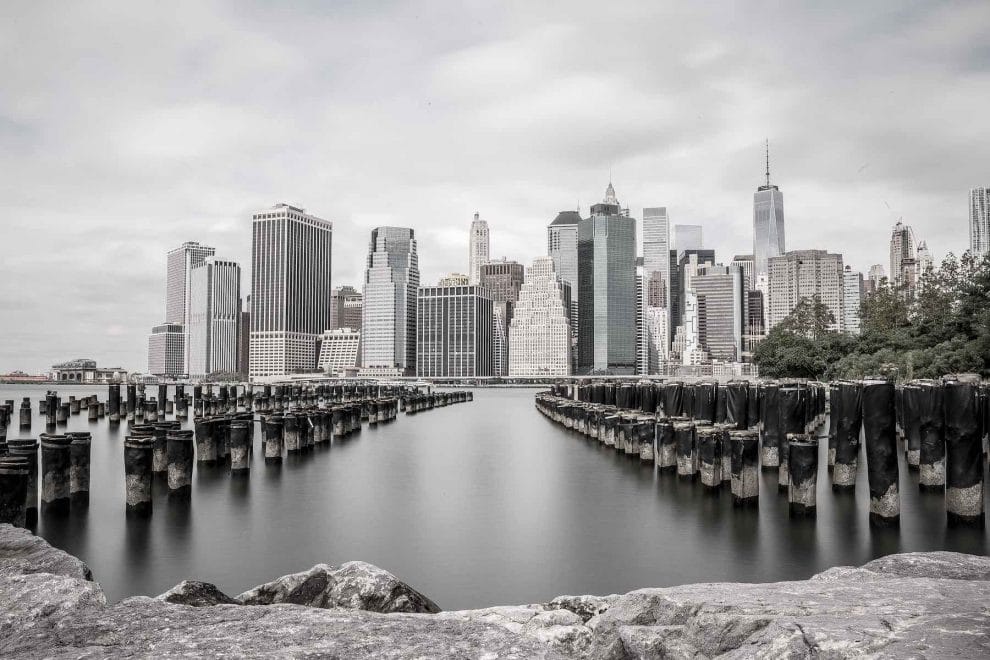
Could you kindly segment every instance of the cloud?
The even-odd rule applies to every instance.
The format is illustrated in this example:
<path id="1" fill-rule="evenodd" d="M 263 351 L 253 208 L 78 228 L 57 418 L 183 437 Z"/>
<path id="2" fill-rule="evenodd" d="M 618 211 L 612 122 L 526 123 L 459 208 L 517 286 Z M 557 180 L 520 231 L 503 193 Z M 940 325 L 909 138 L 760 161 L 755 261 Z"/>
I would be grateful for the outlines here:
<path id="1" fill-rule="evenodd" d="M 990 148 L 982 112 L 990 96 L 990 53 L 981 35 L 990 21 L 990 4 L 973 2 L 704 3 L 431 3 L 407 2 L 299 3 L 5 3 L 0 24 L 0 255 L 0 299 L 4 300 L 0 368 L 39 371 L 60 360 L 83 355 L 141 371 L 146 367 L 146 335 L 163 315 L 165 252 L 189 239 L 208 243 L 243 265 L 249 290 L 250 212 L 283 200 L 334 221 L 334 283 L 360 285 L 370 229 L 379 224 L 410 225 L 417 230 L 423 283 L 466 268 L 468 225 L 475 210 L 490 222 L 493 254 L 527 262 L 545 250 L 545 225 L 559 211 L 599 200 L 611 171 L 620 199 L 639 218 L 644 206 L 667 205 L 674 223 L 704 224 L 706 240 L 722 261 L 751 250 L 752 194 L 763 178 L 763 138 L 771 140 L 772 177 L 784 192 L 788 247 L 836 250 L 858 269 L 885 262 L 890 227 L 901 215 L 940 257 L 967 247 L 966 193 L 971 186 L 986 185 Z"/>

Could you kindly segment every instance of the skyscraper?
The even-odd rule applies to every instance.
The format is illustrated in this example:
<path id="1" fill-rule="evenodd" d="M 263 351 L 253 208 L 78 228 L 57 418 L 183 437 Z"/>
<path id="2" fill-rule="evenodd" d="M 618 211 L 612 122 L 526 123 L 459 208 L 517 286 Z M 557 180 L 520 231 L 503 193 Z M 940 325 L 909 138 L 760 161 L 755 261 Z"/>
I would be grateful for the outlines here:
<path id="1" fill-rule="evenodd" d="M 643 273 L 645 280 L 644 335 L 649 347 L 649 354 L 655 356 L 663 356 L 656 359 L 665 359 L 670 340 L 669 334 L 669 310 L 671 275 L 669 220 L 666 207 L 643 208 Z M 658 365 L 652 357 L 649 361 L 648 373 L 655 373 Z M 655 319 L 660 313 L 667 317 L 662 323 Z M 662 328 L 664 335 L 656 335 Z"/>
<path id="2" fill-rule="evenodd" d="M 572 371 L 569 310 L 570 306 L 570 286 L 555 274 L 554 261 L 551 257 L 537 257 L 527 271 L 509 328 L 509 358 L 508 375 L 513 376 L 569 376 Z"/>
<path id="3" fill-rule="evenodd" d="M 480 284 L 491 292 L 494 303 L 493 318 L 493 336 L 494 356 L 493 376 L 503 376 L 508 374 L 508 328 L 512 318 L 514 306 L 518 298 L 520 289 L 524 280 L 524 267 L 517 262 L 508 260 L 504 257 L 500 260 L 493 260 L 481 266 Z"/>
<path id="4" fill-rule="evenodd" d="M 316 339 L 330 324 L 332 223 L 306 213 L 304 209 L 281 203 L 253 214 L 250 358 L 250 374 L 252 378 L 284 375 L 316 369 Z"/>
<path id="5" fill-rule="evenodd" d="M 898 220 L 890 234 L 890 283 L 897 289 L 902 289 L 909 295 L 913 292 L 918 280 L 918 263 L 917 242 L 914 237 L 914 231 L 911 227 Z"/>
<path id="6" fill-rule="evenodd" d="M 331 293 L 331 317 L 329 330 L 343 327 L 357 330 L 361 329 L 363 311 L 363 295 L 351 286 L 334 287 Z"/>
<path id="7" fill-rule="evenodd" d="M 744 332 L 744 311 L 746 303 L 742 272 L 738 266 L 702 266 L 691 279 L 691 289 L 696 296 L 698 313 L 698 337 L 700 346 L 714 360 L 735 361 L 740 358 L 742 351 L 742 336 Z"/>
<path id="8" fill-rule="evenodd" d="M 755 281 L 749 286 L 765 291 L 768 277 L 768 259 L 783 254 L 785 250 L 785 232 L 783 202 L 782 194 L 777 186 L 770 184 L 769 152 L 767 145 L 766 168 L 766 184 L 759 186 L 754 196 L 754 235 L 753 252 Z"/>
<path id="9" fill-rule="evenodd" d="M 676 332 L 676 328 L 683 324 L 686 301 L 686 293 L 691 291 L 691 279 L 701 266 L 714 265 L 715 261 L 715 251 L 711 249 L 701 249 L 699 250 L 690 250 L 679 253 L 671 252 L 672 267 L 671 271 L 670 304 L 670 315 L 671 329 Z"/>
<path id="10" fill-rule="evenodd" d="M 240 338 L 241 305 L 240 288 L 241 268 L 236 262 L 218 259 L 211 256 L 192 269 L 190 279 L 188 350 L 189 378 L 201 378 L 214 373 L 236 374 L 238 370 L 238 347 Z"/>
<path id="11" fill-rule="evenodd" d="M 769 302 L 767 306 L 769 311 L 766 321 L 768 331 L 786 318 L 802 299 L 816 299 L 825 305 L 834 318 L 828 329 L 839 332 L 843 326 L 843 288 L 844 272 L 842 255 L 830 253 L 823 250 L 796 250 L 769 259 Z"/>
<path id="12" fill-rule="evenodd" d="M 970 204 L 969 215 L 970 249 L 976 256 L 980 257 L 990 253 L 990 187 L 977 187 L 970 190 L 969 200 Z"/>
<path id="13" fill-rule="evenodd" d="M 416 308 L 420 277 L 418 263 L 417 244 L 413 230 L 408 228 L 383 226 L 372 230 L 365 276 L 361 358 L 362 372 L 371 375 L 414 375 L 416 364 Z"/>
<path id="14" fill-rule="evenodd" d="M 864 282 L 864 297 L 877 291 L 883 284 L 887 277 L 883 264 L 873 264 L 868 271 L 868 277 Z"/>
<path id="15" fill-rule="evenodd" d="M 572 329 L 572 342 L 571 355 L 573 360 L 572 369 L 576 368 L 578 325 L 578 298 L 579 294 L 578 279 L 578 226 L 581 220 L 580 213 L 576 211 L 561 211 L 548 226 L 548 254 L 553 260 L 555 272 L 560 279 L 571 288 L 571 307 L 569 315 Z"/>
<path id="16" fill-rule="evenodd" d="M 852 334 L 860 334 L 861 328 L 861 305 L 863 294 L 863 278 L 862 273 L 852 270 L 850 266 L 846 265 L 843 272 L 843 331 Z"/>
<path id="17" fill-rule="evenodd" d="M 454 286 L 450 287 L 422 287 L 418 290 L 416 336 L 416 374 L 420 377 L 481 377 L 493 375 L 492 328 L 493 303 L 490 291 L 482 286 Z"/>
<path id="18" fill-rule="evenodd" d="M 750 254 L 744 255 L 735 255 L 731 261 L 730 266 L 735 266 L 741 268 L 743 279 L 743 286 L 746 291 L 755 290 L 754 261 L 754 256 Z"/>
<path id="19" fill-rule="evenodd" d="M 636 240 L 635 220 L 619 205 L 613 186 L 609 183 L 603 203 L 592 205 L 590 218 L 582 219 L 578 226 L 579 329 L 578 346 L 578 371 L 583 374 L 633 374 L 636 363 Z"/>
<path id="20" fill-rule="evenodd" d="M 678 254 L 685 251 L 703 249 L 703 227 L 700 225 L 690 225 L 678 224 L 673 226 L 673 248 Z"/>
<path id="21" fill-rule="evenodd" d="M 166 350 L 169 355 L 174 355 L 175 350 L 181 350 L 180 365 L 177 372 L 160 375 L 176 376 L 189 373 L 189 364 L 186 354 L 189 344 L 187 335 L 189 319 L 188 308 L 191 269 L 202 263 L 204 259 L 215 254 L 215 248 L 190 241 L 167 253 L 165 316 L 164 324 L 155 327 L 149 340 L 149 354 L 152 340 L 156 345 L 155 352 L 158 353 L 158 345 L 165 341 L 169 345 Z M 176 331 L 182 334 L 181 348 L 175 336 Z M 164 364 L 159 364 L 156 360 L 156 369 L 165 369 Z M 170 359 L 168 369 L 174 368 L 174 362 Z M 168 332 L 162 331 L 164 326 L 169 326 Z"/>
<path id="22" fill-rule="evenodd" d="M 487 222 L 480 219 L 480 215 L 476 212 L 470 229 L 469 248 L 469 284 L 478 284 L 480 280 L 480 267 L 489 260 L 490 249 L 489 230 Z"/>
<path id="23" fill-rule="evenodd" d="M 934 266 L 934 262 L 930 251 L 925 240 L 923 240 L 918 243 L 916 253 L 918 273 L 919 280 L 930 268 L 931 270 Z"/>

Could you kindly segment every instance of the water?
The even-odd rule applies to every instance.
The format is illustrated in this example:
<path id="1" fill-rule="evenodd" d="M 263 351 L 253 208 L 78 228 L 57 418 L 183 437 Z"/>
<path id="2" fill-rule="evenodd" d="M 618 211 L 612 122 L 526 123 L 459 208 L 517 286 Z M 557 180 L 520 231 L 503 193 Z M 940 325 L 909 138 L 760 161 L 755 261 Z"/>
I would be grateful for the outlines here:
<path id="1" fill-rule="evenodd" d="M 281 468 L 263 465 L 258 428 L 250 478 L 233 480 L 223 468 L 195 468 L 191 506 L 177 506 L 165 497 L 165 485 L 156 483 L 154 514 L 148 521 L 124 516 L 123 438 L 126 424 L 113 431 L 104 420 L 90 425 L 84 414 L 71 417 L 68 429 L 93 431 L 91 507 L 85 515 L 41 519 L 37 532 L 47 540 L 86 561 L 112 601 L 131 595 L 156 595 L 186 578 L 211 581 L 230 594 L 315 564 L 361 559 L 388 569 L 448 609 L 540 602 L 562 594 L 611 594 L 643 587 L 719 581 L 767 581 L 802 579 L 833 565 L 856 565 L 890 553 L 942 549 L 987 555 L 990 535 L 986 530 L 946 529 L 942 496 L 918 493 L 915 476 L 901 463 L 902 516 L 900 530 L 872 530 L 868 524 L 868 489 L 862 460 L 855 496 L 833 496 L 824 467 L 819 474 L 817 520 L 790 520 L 785 496 L 776 494 L 776 473 L 763 474 L 759 510 L 734 510 L 727 494 L 714 498 L 703 494 L 700 485 L 681 482 L 550 422 L 533 409 L 533 389 L 475 390 L 475 401 L 399 418 L 283 464 Z M 35 414 L 32 436 L 45 431 L 36 406 L 46 386 L 0 386 L 0 400 L 32 396 Z M 97 393 L 106 398 L 106 388 L 78 386 L 60 388 L 62 398 Z M 16 416 L 7 437 L 18 437 Z"/>

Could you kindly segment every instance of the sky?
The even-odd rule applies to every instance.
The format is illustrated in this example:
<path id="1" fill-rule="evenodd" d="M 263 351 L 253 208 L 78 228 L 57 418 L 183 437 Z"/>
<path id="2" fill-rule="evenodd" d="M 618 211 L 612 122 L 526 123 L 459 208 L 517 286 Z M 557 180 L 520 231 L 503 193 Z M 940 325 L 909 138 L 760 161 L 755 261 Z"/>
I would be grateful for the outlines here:
<path id="1" fill-rule="evenodd" d="M 771 177 L 784 193 L 787 249 L 826 248 L 860 271 L 887 260 L 891 226 L 901 217 L 940 259 L 968 248 L 967 197 L 970 187 L 990 184 L 990 40 L 990 2 L 850 2 L 385 2 L 59 2 L 14 0 L 0 7 L 0 371 L 45 372 L 52 364 L 80 356 L 141 372 L 147 368 L 147 334 L 164 316 L 165 252 L 190 239 L 244 265 L 243 292 L 250 290 L 250 213 L 284 201 L 333 222 L 333 285 L 361 285 L 370 229 L 379 225 L 411 226 L 416 230 L 423 283 L 467 269 L 469 224 L 476 210 L 491 226 L 492 255 L 527 263 L 546 251 L 546 225 L 558 213 L 599 202 L 611 177 L 621 203 L 640 219 L 643 207 L 666 206 L 673 224 L 703 224 L 705 243 L 723 263 L 752 250 L 752 195 L 764 176 L 764 140 L 770 140 Z"/>

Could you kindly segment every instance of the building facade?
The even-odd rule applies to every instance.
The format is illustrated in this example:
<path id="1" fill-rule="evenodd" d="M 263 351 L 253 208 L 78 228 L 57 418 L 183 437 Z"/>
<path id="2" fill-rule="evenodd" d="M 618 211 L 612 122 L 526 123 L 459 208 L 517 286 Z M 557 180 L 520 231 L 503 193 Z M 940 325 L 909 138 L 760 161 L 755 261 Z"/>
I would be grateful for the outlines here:
<path id="1" fill-rule="evenodd" d="M 343 375 L 357 367 L 361 334 L 359 330 L 347 327 L 328 329 L 321 335 L 318 368 L 329 375 Z"/>
<path id="2" fill-rule="evenodd" d="M 834 318 L 828 330 L 841 331 L 843 322 L 843 290 L 844 272 L 842 255 L 830 253 L 823 250 L 797 250 L 769 259 L 769 295 L 767 325 L 768 331 L 784 320 L 802 299 L 818 299 L 829 311 Z"/>
<path id="3" fill-rule="evenodd" d="M 476 211 L 471 225 L 469 241 L 469 284 L 474 285 L 478 284 L 480 280 L 480 267 L 489 260 L 490 252 L 490 242 L 489 227 L 485 220 L 480 219 L 480 215 Z"/>
<path id="4" fill-rule="evenodd" d="M 744 313 L 746 302 L 742 271 L 739 267 L 715 265 L 703 267 L 692 277 L 691 288 L 696 297 L 698 314 L 698 338 L 700 346 L 713 360 L 736 361 L 741 359 L 742 351 L 742 338 L 745 331 Z"/>
<path id="5" fill-rule="evenodd" d="M 215 248 L 192 241 L 188 241 L 167 253 L 166 277 L 165 312 L 164 325 L 181 325 L 184 332 L 188 332 L 190 283 L 191 270 L 202 263 L 206 258 L 215 254 Z M 179 374 L 188 374 L 188 360 L 184 352 L 182 358 L 182 364 Z M 188 348 L 188 336 L 182 342 L 183 352 Z M 154 330 L 149 338 L 149 353 L 150 355 L 152 337 L 156 334 Z M 155 343 L 159 342 L 161 338 L 155 338 Z M 156 365 L 159 369 L 162 365 Z"/>
<path id="6" fill-rule="evenodd" d="M 843 272 L 843 331 L 852 334 L 861 334 L 861 306 L 863 295 L 863 277 L 861 272 L 854 271 L 847 264 Z"/>
<path id="7" fill-rule="evenodd" d="M 470 279 L 467 275 L 459 273 L 451 273 L 441 278 L 438 282 L 438 286 L 442 287 L 457 286 L 470 286 Z"/>
<path id="8" fill-rule="evenodd" d="M 553 257 L 537 257 L 527 270 L 511 322 L 508 336 L 509 350 L 508 373 L 509 377 L 536 376 L 567 376 L 572 374 L 570 319 L 570 286 L 556 275 Z"/>
<path id="9" fill-rule="evenodd" d="M 414 232 L 411 228 L 382 226 L 372 230 L 365 274 L 361 353 L 362 373 L 378 375 L 415 375 L 417 342 L 417 298 L 420 280 L 417 246 Z"/>
<path id="10" fill-rule="evenodd" d="M 970 190 L 969 201 L 969 219 L 970 249 L 973 254 L 980 257 L 990 253 L 990 187 L 977 187 Z"/>
<path id="11" fill-rule="evenodd" d="M 204 262 L 192 269 L 190 284 L 188 343 L 187 352 L 190 378 L 202 378 L 214 373 L 233 374 L 238 373 L 238 346 L 240 339 L 241 303 L 240 290 L 241 268 L 236 262 L 209 257 Z"/>
<path id="12" fill-rule="evenodd" d="M 57 382 L 80 383 L 92 384 L 119 383 L 128 382 L 128 372 L 120 367 L 106 368 L 98 367 L 96 361 L 91 359 L 76 359 L 64 363 L 53 365 L 50 375 L 50 379 Z"/>
<path id="13" fill-rule="evenodd" d="M 570 288 L 572 294 L 570 316 L 572 326 L 571 339 L 572 370 L 576 368 L 578 328 L 578 299 L 579 295 L 578 276 L 578 226 L 582 218 L 578 211 L 561 211 L 548 226 L 548 255 L 552 258 L 557 276 Z"/>
<path id="14" fill-rule="evenodd" d="M 480 285 L 489 289 L 495 302 L 506 302 L 513 303 L 517 301 L 521 287 L 524 281 L 524 268 L 522 264 L 502 258 L 501 260 L 491 260 L 480 266 Z"/>
<path id="15" fill-rule="evenodd" d="M 619 204 L 613 187 L 610 182 L 603 202 L 592 206 L 590 218 L 582 219 L 578 227 L 579 330 L 578 343 L 578 373 L 583 374 L 633 374 L 636 366 L 636 234 L 635 221 Z"/>
<path id="16" fill-rule="evenodd" d="M 416 309 L 417 317 L 416 375 L 423 378 L 466 377 L 493 376 L 493 302 L 491 294 L 484 286 L 454 286 L 450 287 L 423 287 L 419 289 Z"/>
<path id="17" fill-rule="evenodd" d="M 355 330 L 360 330 L 362 321 L 363 309 L 363 295 L 352 286 L 333 287 L 331 294 L 331 316 L 329 329 L 333 329 L 345 327 Z"/>
<path id="18" fill-rule="evenodd" d="M 178 323 L 164 323 L 153 328 L 148 340 L 148 373 L 165 378 L 177 378 L 185 374 L 185 330 L 183 325 Z"/>
<path id="19" fill-rule="evenodd" d="M 644 311 L 644 332 L 650 356 L 666 355 L 670 343 L 669 328 L 669 303 L 671 296 L 670 224 L 666 207 L 643 208 L 643 276 L 645 280 Z M 658 366 L 655 357 L 648 357 L 647 373 L 657 373 Z M 667 317 L 662 324 L 658 324 L 655 317 L 661 313 Z M 662 327 L 667 334 L 661 335 L 655 334 Z"/>
<path id="20" fill-rule="evenodd" d="M 330 324 L 332 222 L 307 214 L 304 209 L 282 203 L 253 214 L 250 356 L 250 378 L 260 378 L 316 370 L 316 339 Z"/>

